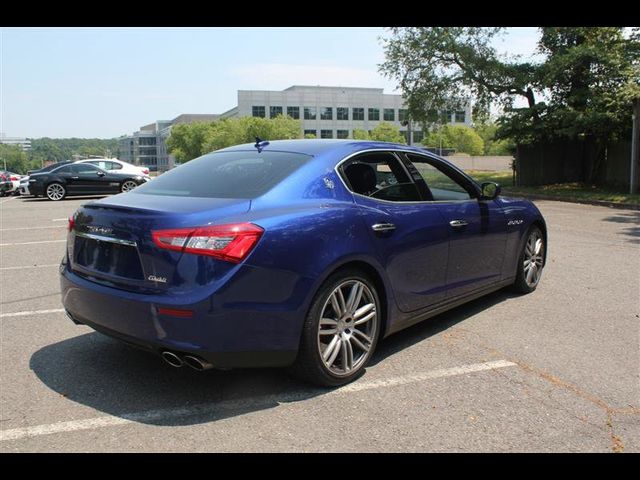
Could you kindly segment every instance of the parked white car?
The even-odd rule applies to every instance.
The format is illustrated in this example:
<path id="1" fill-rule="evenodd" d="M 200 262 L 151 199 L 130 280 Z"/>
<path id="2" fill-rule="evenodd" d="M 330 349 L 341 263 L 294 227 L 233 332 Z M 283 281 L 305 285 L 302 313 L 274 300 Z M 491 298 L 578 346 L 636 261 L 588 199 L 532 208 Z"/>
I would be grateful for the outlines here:
<path id="1" fill-rule="evenodd" d="M 116 173 L 126 173 L 134 175 L 140 175 L 145 177 L 149 177 L 149 168 L 134 165 L 115 158 L 92 158 L 78 161 L 74 163 L 89 163 L 109 172 Z"/>

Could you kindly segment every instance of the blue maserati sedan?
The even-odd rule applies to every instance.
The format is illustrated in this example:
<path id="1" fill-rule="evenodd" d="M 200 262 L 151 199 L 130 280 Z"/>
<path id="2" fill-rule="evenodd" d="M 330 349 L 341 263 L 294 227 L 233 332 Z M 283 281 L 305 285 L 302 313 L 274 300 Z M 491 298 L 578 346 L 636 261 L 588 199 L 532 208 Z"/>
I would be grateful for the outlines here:
<path id="1" fill-rule="evenodd" d="M 546 262 L 547 228 L 540 211 L 529 201 L 502 197 L 497 183 L 478 183 L 446 160 L 418 148 L 381 142 L 345 140 L 286 140 L 270 142 L 257 140 L 256 144 L 244 144 L 216 151 L 186 163 L 129 192 L 82 205 L 69 220 L 67 252 L 60 266 L 62 301 L 70 320 L 157 354 L 174 367 L 186 365 L 196 369 L 288 366 L 295 375 L 322 386 L 339 386 L 361 376 L 379 340 L 406 327 L 505 286 L 526 294 L 536 289 Z"/>

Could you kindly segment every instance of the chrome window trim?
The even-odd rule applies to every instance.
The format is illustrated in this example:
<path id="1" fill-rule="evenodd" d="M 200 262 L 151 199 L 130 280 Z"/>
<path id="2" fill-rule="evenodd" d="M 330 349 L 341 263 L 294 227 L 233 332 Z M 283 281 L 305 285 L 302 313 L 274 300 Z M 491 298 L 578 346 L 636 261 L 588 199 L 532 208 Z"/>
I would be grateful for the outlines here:
<path id="1" fill-rule="evenodd" d="M 390 149 L 374 148 L 359 151 L 348 155 L 336 164 L 334 171 L 339 178 L 342 184 L 350 194 L 371 200 L 391 204 L 444 204 L 455 203 L 460 204 L 468 202 L 479 202 L 481 197 L 458 200 L 437 200 L 427 201 L 423 200 L 419 201 L 393 201 L 375 198 L 364 195 L 354 192 L 348 187 L 339 170 L 340 166 L 353 157 L 360 154 L 375 152 L 390 153 L 400 162 L 402 167 L 406 172 L 406 167 L 402 161 L 397 155 L 393 155 L 396 152 L 410 153 L 423 156 L 436 161 L 440 161 L 436 158 L 433 158 L 420 152 L 407 149 Z M 477 182 L 470 177 L 456 166 L 451 164 L 452 168 L 469 180 L 474 185 L 478 187 Z M 410 173 L 408 178 L 412 179 Z"/>
<path id="2" fill-rule="evenodd" d="M 128 246 L 137 247 L 137 243 L 135 241 L 131 241 L 117 238 L 98 235 L 75 231 L 76 236 L 82 237 L 94 240 L 107 242 L 119 244 Z"/>

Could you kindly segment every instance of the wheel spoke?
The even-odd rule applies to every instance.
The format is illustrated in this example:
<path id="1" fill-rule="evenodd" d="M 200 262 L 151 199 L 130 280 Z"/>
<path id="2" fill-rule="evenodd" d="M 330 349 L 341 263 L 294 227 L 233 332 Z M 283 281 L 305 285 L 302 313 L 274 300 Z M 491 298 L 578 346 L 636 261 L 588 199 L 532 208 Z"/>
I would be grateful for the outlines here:
<path id="1" fill-rule="evenodd" d="M 357 310 L 355 312 L 353 316 L 355 320 L 358 320 L 375 308 L 375 304 L 371 303 L 370 303 L 361 307 Z"/>
<path id="2" fill-rule="evenodd" d="M 367 322 L 376 316 L 376 313 L 375 308 L 374 310 L 365 316 L 359 319 L 354 322 L 354 326 L 360 325 L 363 324 Z"/>
<path id="3" fill-rule="evenodd" d="M 335 358 L 335 351 L 340 349 L 336 347 L 339 345 L 340 339 L 339 335 L 335 335 L 324 351 L 323 358 L 330 366 Z"/>
<path id="4" fill-rule="evenodd" d="M 362 342 L 354 335 L 352 335 L 350 340 L 357 346 L 366 353 L 367 352 L 368 352 L 370 347 Z"/>
<path id="5" fill-rule="evenodd" d="M 353 350 L 350 343 L 347 339 L 342 339 L 342 363 L 344 372 L 349 372 L 353 367 Z"/>
<path id="6" fill-rule="evenodd" d="M 344 304 L 344 299 L 340 288 L 338 288 L 332 295 L 330 299 L 332 306 L 337 317 L 341 317 L 345 313 Z"/>
<path id="7" fill-rule="evenodd" d="M 347 301 L 346 310 L 348 312 L 355 312 L 356 309 L 361 300 L 363 291 L 364 289 L 364 285 L 357 281 L 352 287 Z"/>
<path id="8" fill-rule="evenodd" d="M 363 340 L 368 344 L 370 345 L 371 343 L 371 338 L 368 336 L 363 332 L 357 329 L 353 329 L 353 333 L 354 337 L 356 334 L 359 338 L 359 339 Z"/>
<path id="9" fill-rule="evenodd" d="M 539 255 L 541 251 L 542 247 L 542 239 L 537 239 L 535 243 L 535 248 L 534 253 L 537 255 Z"/>
<path id="10" fill-rule="evenodd" d="M 533 272 L 534 271 L 533 267 L 531 267 L 527 270 L 526 275 L 526 282 L 530 285 L 532 284 Z"/>

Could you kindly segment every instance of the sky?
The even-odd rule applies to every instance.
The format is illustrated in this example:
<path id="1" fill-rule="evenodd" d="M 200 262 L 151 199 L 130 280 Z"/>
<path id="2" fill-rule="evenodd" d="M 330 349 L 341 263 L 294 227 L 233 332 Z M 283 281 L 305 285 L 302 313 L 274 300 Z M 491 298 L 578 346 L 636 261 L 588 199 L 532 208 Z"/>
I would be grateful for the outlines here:
<path id="1" fill-rule="evenodd" d="M 237 105 L 237 90 L 281 90 L 293 85 L 347 86 L 384 88 L 384 93 L 399 93 L 396 83 L 379 74 L 377 65 L 385 61 L 381 38 L 390 35 L 383 27 L 285 28 L 226 27 L 204 28 L 76 28 L 0 28 L 0 131 L 9 136 L 34 138 L 55 137 L 112 138 L 131 133 L 143 125 L 162 119 L 171 119 L 182 113 L 221 113 Z M 505 38 L 496 41 L 495 45 L 501 52 L 533 57 L 538 36 L 535 27 L 509 28 Z"/>

